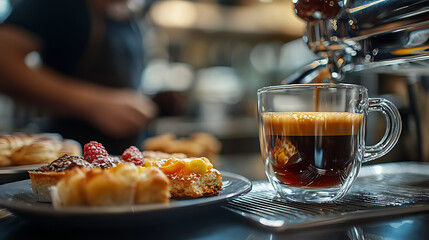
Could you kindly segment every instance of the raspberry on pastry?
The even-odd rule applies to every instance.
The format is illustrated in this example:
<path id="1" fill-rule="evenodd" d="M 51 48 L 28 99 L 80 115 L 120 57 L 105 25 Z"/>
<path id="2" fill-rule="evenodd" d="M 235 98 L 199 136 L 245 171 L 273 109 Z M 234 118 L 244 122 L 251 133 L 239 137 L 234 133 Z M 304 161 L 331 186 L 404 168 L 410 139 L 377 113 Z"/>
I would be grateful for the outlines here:
<path id="1" fill-rule="evenodd" d="M 144 163 L 144 158 L 142 154 L 138 148 L 134 146 L 131 146 L 124 151 L 121 157 L 121 159 L 122 161 L 131 162 L 137 165 L 143 165 Z"/>
<path id="2" fill-rule="evenodd" d="M 91 163 L 95 161 L 96 162 L 103 161 L 103 159 L 109 156 L 103 145 L 95 141 L 91 141 L 91 142 L 85 144 L 84 147 L 84 156 L 85 160 Z"/>

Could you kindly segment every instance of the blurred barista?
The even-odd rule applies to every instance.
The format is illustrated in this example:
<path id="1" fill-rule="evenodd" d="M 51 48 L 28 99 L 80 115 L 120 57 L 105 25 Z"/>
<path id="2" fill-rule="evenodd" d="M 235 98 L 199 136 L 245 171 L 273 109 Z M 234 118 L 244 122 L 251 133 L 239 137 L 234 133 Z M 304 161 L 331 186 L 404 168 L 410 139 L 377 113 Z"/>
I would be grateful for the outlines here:
<path id="1" fill-rule="evenodd" d="M 141 81 L 141 75 L 144 65 L 143 44 L 142 35 L 136 22 L 127 7 L 127 0 L 22 0 L 15 5 L 11 14 L 0 27 L 0 91 L 16 99 L 47 110 L 52 114 L 41 128 L 42 132 L 55 132 L 84 144 L 92 140 L 100 141 L 111 154 L 119 154 L 131 145 L 137 145 L 140 134 L 149 121 L 155 117 L 158 110 L 152 101 L 136 91 Z M 27 55 L 32 52 L 39 52 L 43 63 L 37 67 L 28 66 L 25 61 Z"/>

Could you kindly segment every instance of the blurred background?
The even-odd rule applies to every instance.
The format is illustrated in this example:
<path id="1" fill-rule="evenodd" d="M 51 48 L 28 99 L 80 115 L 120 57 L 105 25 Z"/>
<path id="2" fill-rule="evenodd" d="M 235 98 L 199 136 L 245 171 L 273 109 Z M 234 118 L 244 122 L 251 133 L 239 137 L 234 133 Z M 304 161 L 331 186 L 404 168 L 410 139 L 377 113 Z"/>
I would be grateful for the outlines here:
<path id="1" fill-rule="evenodd" d="M 263 86 L 277 84 L 297 66 L 304 64 L 298 59 L 291 60 L 282 55 L 284 44 L 301 37 L 304 29 L 304 23 L 294 15 L 292 2 L 288 0 L 259 1 L 255 0 L 182 1 L 180 0 L 147 2 L 143 1 L 130 1 L 135 5 L 130 7 L 145 9 L 144 4 L 150 4 L 150 8 L 139 15 L 145 41 L 147 54 L 146 66 L 142 78 L 142 91 L 155 98 L 159 104 L 163 105 L 161 115 L 152 125 L 153 135 L 170 132 L 180 136 L 186 136 L 196 131 L 205 131 L 213 134 L 224 142 L 222 150 L 226 153 L 249 151 L 258 152 L 256 109 L 256 90 Z M 25 131 L 38 132 L 37 125 L 33 123 L 39 115 L 38 110 L 14 104 L 8 97 L 2 96 L 0 102 L 0 132 Z M 0 21 L 4 20 L 17 1 L 9 0 L 0 0 Z M 28 61 L 37 61 L 37 56 L 28 56 Z"/>
<path id="2" fill-rule="evenodd" d="M 136 0 L 130 2 L 129 7 L 144 10 L 139 15 L 139 22 L 142 28 L 147 56 L 146 66 L 141 78 L 143 92 L 152 97 L 162 106 L 161 116 L 150 125 L 151 134 L 174 133 L 179 137 L 187 136 L 196 131 L 204 131 L 212 134 L 222 142 L 222 154 L 259 153 L 258 132 L 256 113 L 256 90 L 260 87 L 279 84 L 287 77 L 316 58 L 301 39 L 304 33 L 305 23 L 295 15 L 292 0 L 203 0 L 199 1 L 171 0 L 150 1 Z M 409 134 L 413 119 L 406 117 L 409 110 L 406 90 L 410 79 L 406 77 L 377 72 L 348 74 L 344 81 L 366 85 L 369 89 L 370 97 L 382 96 L 391 100 L 400 108 L 404 123 L 404 132 L 398 144 L 392 152 L 378 161 L 421 160 L 420 156 L 410 148 L 416 141 L 416 135 Z M 34 122 L 41 116 L 40 110 L 17 104 L 5 96 L 0 96 L 0 132 L 18 131 L 37 132 L 37 126 Z M 368 140 L 370 144 L 378 141 L 384 133 L 384 120 L 382 116 L 372 116 L 368 126 Z M 0 0 L 0 22 L 6 18 L 17 1 L 11 0 Z M 37 61 L 37 56 L 28 56 L 28 61 Z"/>

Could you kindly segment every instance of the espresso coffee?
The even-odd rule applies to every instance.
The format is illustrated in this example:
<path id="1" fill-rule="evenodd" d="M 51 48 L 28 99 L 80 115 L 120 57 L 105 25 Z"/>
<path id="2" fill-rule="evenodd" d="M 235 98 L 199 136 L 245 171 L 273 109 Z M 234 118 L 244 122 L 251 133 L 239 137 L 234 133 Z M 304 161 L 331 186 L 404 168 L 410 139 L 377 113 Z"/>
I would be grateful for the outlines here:
<path id="1" fill-rule="evenodd" d="M 344 112 L 281 112 L 277 113 L 262 113 L 262 130 L 261 137 L 266 138 L 261 141 L 261 147 L 265 160 L 268 161 L 278 181 L 289 186 L 305 187 L 330 187 L 339 185 L 344 183 L 352 168 L 353 161 L 358 153 L 358 148 L 360 139 L 359 138 L 363 118 L 363 114 Z"/>

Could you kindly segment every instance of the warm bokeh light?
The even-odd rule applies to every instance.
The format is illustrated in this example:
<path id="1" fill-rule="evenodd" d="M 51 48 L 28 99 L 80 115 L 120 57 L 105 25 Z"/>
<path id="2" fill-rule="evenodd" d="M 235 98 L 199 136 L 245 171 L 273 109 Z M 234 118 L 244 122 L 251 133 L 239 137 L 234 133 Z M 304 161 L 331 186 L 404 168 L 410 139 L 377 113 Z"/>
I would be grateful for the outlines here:
<path id="1" fill-rule="evenodd" d="M 297 17 L 293 11 L 293 4 L 289 1 L 284 1 L 264 3 L 259 3 L 238 7 L 224 7 L 217 5 L 206 3 L 200 3 L 174 0 L 169 1 L 163 1 L 154 5 L 151 12 L 151 16 L 155 24 L 167 28 L 187 28 L 200 30 L 221 31 L 262 34 L 271 33 L 278 33 L 290 36 L 301 36 L 304 31 L 304 22 Z"/>
<path id="2" fill-rule="evenodd" d="M 174 27 L 183 28 L 191 26 L 195 23 L 197 16 L 197 10 L 195 5 L 189 2 L 183 1 L 178 1 L 172 0 L 174 1 L 163 1 L 158 3 L 154 5 L 151 12 L 151 16 L 156 23 L 162 26 Z"/>

